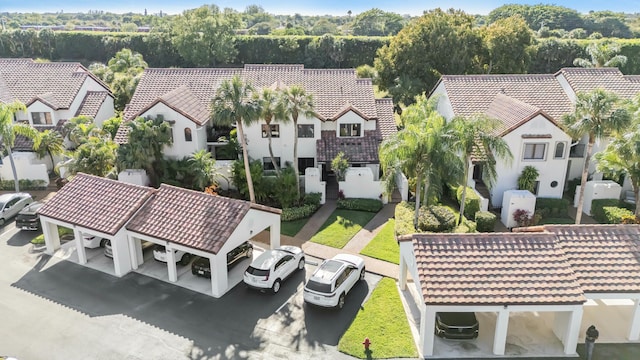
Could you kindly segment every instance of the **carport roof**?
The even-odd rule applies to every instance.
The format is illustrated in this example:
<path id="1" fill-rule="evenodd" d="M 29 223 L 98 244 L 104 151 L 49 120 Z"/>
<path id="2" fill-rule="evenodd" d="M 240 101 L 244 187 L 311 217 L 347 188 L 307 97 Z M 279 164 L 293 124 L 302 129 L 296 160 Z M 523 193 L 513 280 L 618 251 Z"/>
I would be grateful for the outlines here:
<path id="1" fill-rule="evenodd" d="M 155 190 L 154 189 L 95 176 L 79 173 L 43 206 L 39 209 L 38 213 L 57 220 L 104 233 L 114 235 L 126 222 L 144 203 Z"/>
<path id="2" fill-rule="evenodd" d="M 544 225 L 544 230 L 553 234 L 566 255 L 567 260 L 571 265 L 585 293 L 640 293 L 640 225 Z"/>
<path id="3" fill-rule="evenodd" d="M 128 230 L 148 236 L 183 245 L 215 254 L 219 251 L 243 219 L 251 209 L 280 214 L 281 210 L 244 201 L 219 196 L 215 196 L 200 192 L 162 184 L 155 194 L 141 209 L 126 226 Z"/>
<path id="4" fill-rule="evenodd" d="M 420 284 L 426 305 L 539 305 L 580 304 L 586 301 L 577 279 L 562 250 L 556 245 L 555 236 L 550 233 L 490 233 L 468 234 L 417 234 L 401 237 L 402 241 L 412 240 Z"/>

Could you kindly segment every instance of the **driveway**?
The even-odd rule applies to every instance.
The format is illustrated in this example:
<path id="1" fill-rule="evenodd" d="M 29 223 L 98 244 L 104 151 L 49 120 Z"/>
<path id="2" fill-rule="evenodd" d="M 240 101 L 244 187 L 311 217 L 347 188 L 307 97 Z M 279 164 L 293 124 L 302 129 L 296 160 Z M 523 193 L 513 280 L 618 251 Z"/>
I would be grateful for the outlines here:
<path id="1" fill-rule="evenodd" d="M 120 278 L 33 251 L 29 241 L 36 233 L 19 231 L 12 222 L 0 229 L 0 262 L 3 266 L 0 277 L 0 317 L 4 331 L 0 341 L 0 352 L 22 359 L 46 358 L 51 359 L 233 359 L 253 358 L 270 359 L 304 358 L 327 359 L 352 359 L 336 350 L 336 345 L 364 301 L 381 277 L 371 274 L 349 294 L 345 308 L 340 311 L 320 309 L 304 305 L 301 292 L 305 277 L 313 271 L 318 260 L 309 258 L 305 271 L 296 274 L 284 283 L 280 292 L 275 295 L 250 290 L 238 285 L 220 300 L 135 273 Z"/>

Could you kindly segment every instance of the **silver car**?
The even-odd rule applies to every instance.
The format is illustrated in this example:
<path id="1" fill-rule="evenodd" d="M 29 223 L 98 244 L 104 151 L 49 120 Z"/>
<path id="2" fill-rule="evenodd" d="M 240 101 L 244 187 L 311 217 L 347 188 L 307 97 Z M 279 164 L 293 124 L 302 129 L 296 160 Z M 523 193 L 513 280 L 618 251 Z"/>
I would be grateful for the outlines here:
<path id="1" fill-rule="evenodd" d="M 18 214 L 21 210 L 33 202 L 33 199 L 30 194 L 26 193 L 12 193 L 0 195 L 0 226 L 4 224 L 7 220 L 13 217 Z"/>

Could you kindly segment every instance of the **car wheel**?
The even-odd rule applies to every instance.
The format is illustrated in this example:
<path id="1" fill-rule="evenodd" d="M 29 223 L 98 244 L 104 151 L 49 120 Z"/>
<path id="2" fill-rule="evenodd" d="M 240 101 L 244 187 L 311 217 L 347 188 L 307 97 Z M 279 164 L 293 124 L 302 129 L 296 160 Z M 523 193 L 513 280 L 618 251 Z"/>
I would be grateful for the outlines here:
<path id="1" fill-rule="evenodd" d="M 272 286 L 272 290 L 274 294 L 279 292 L 281 285 L 281 281 L 278 279 L 276 279 Z"/>
<path id="2" fill-rule="evenodd" d="M 100 247 L 103 248 L 104 248 L 108 240 L 106 239 L 102 239 L 100 242 Z"/>
<path id="3" fill-rule="evenodd" d="M 359 280 L 361 281 L 365 279 L 365 274 L 366 270 L 367 269 L 363 268 L 360 273 L 360 275 Z"/>
<path id="4" fill-rule="evenodd" d="M 253 249 L 251 248 L 249 248 L 246 253 L 246 257 L 248 258 L 252 258 L 253 254 Z"/>
<path id="5" fill-rule="evenodd" d="M 346 294 L 342 293 L 339 298 L 337 306 L 338 309 L 342 309 L 344 307 L 345 301 L 345 295 Z"/>
<path id="6" fill-rule="evenodd" d="M 183 265 L 187 265 L 189 262 L 191 257 L 190 254 L 186 254 L 184 255 L 183 255 L 180 261 L 180 264 Z"/>
<path id="7" fill-rule="evenodd" d="M 298 270 L 303 270 L 305 266 L 305 259 L 304 257 L 300 259 L 298 266 Z"/>

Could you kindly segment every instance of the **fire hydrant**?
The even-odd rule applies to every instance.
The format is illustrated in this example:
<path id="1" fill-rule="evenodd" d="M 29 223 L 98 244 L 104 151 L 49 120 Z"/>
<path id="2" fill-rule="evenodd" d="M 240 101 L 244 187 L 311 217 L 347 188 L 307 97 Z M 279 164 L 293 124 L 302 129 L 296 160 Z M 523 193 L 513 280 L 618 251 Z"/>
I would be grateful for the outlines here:
<path id="1" fill-rule="evenodd" d="M 362 343 L 364 346 L 365 351 L 369 351 L 369 348 L 371 344 L 371 342 L 368 337 L 367 338 L 366 337 Z"/>

